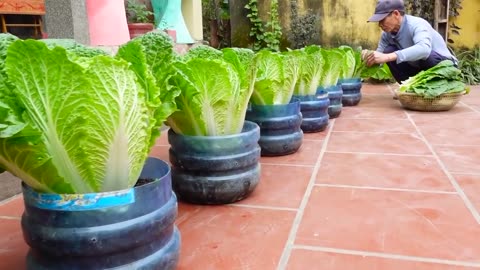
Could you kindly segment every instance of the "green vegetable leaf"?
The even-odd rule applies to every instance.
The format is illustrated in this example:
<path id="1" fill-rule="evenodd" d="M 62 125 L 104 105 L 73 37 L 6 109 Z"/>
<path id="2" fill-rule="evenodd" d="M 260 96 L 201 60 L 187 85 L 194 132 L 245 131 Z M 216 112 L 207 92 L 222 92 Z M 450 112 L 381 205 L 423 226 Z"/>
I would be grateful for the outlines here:
<path id="1" fill-rule="evenodd" d="M 453 62 L 449 60 L 444 60 L 435 66 L 427 70 L 422 71 L 401 83 L 399 90 L 401 92 L 408 92 L 415 93 L 421 96 L 428 97 L 436 97 L 442 94 L 447 93 L 463 92 L 466 91 L 466 87 L 461 78 L 461 71 L 453 65 Z"/>
<path id="2" fill-rule="evenodd" d="M 64 48 L 58 47 L 50 49 L 42 42 L 33 40 L 22 41 L 18 40 L 9 46 L 6 61 L 6 69 L 8 78 L 15 87 L 12 98 L 0 101 L 0 166 L 18 176 L 30 186 L 39 191 L 59 193 L 83 193 L 111 191 L 132 187 L 137 181 L 149 151 L 151 143 L 159 133 L 155 126 L 164 121 L 166 116 L 159 117 L 153 108 L 158 102 L 158 93 L 153 90 L 151 76 L 140 80 L 138 75 L 146 75 L 144 56 L 140 53 L 136 59 L 128 53 L 128 49 L 138 49 L 135 44 L 125 48 L 124 57 L 135 60 L 130 63 L 124 60 L 102 55 L 91 57 L 89 61 L 78 64 L 69 56 Z M 150 87 L 151 92 L 146 91 L 145 87 Z"/>
<path id="3" fill-rule="evenodd" d="M 294 94 L 302 96 L 307 95 L 315 95 L 317 89 L 320 84 L 321 80 L 325 67 L 325 60 L 322 54 L 322 50 L 319 46 L 311 45 L 304 48 L 305 49 L 298 50 L 300 54 L 296 57 L 299 58 L 300 70 L 300 75 L 295 87 Z"/>
<path id="4" fill-rule="evenodd" d="M 150 146 L 154 145 L 155 139 L 159 133 L 159 128 L 164 120 L 170 115 L 177 110 L 175 99 L 181 92 L 173 89 L 168 83 L 168 80 L 173 73 L 172 64 L 176 57 L 173 51 L 173 43 L 170 37 L 162 32 L 150 32 L 132 40 L 120 47 L 116 57 L 123 59 L 131 63 L 131 68 L 137 76 L 137 80 L 146 91 L 145 97 L 147 106 L 150 112 L 149 115 L 154 115 L 149 121 L 152 134 Z"/>
<path id="5" fill-rule="evenodd" d="M 177 62 L 173 67 L 178 71 L 171 79 L 170 83 L 180 90 L 181 94 L 175 99 L 179 110 L 172 114 L 168 120 L 169 125 L 177 133 L 188 135 L 194 135 L 209 136 L 235 134 L 242 130 L 246 111 L 252 89 L 248 88 L 242 88 L 239 75 L 235 68 L 229 63 L 222 59 L 208 59 L 194 58 L 185 63 Z"/>
<path id="6" fill-rule="evenodd" d="M 353 78 L 354 76 L 355 71 L 356 67 L 356 62 L 355 53 L 353 49 L 351 47 L 347 46 L 340 46 L 339 49 L 343 54 L 343 57 L 342 70 L 339 78 L 342 79 Z"/>
<path id="7" fill-rule="evenodd" d="M 157 130 L 153 129 L 150 121 L 155 118 L 149 111 L 146 103 L 144 88 L 137 82 L 135 73 L 128 69 L 128 64 L 124 61 L 118 61 L 109 57 L 96 57 L 85 74 L 92 86 L 85 91 L 87 95 L 92 97 L 87 106 L 88 121 L 83 124 L 89 135 L 84 140 L 84 151 L 92 169 L 88 178 L 96 190 L 111 191 L 118 189 L 118 182 L 133 186 L 137 181 L 149 152 L 153 137 L 158 135 Z"/>
<path id="8" fill-rule="evenodd" d="M 241 81 L 242 88 L 249 88 L 252 83 L 254 76 L 253 76 L 256 72 L 256 68 L 254 64 L 254 60 L 255 54 L 252 50 L 245 48 L 225 48 L 222 50 L 223 54 L 223 59 L 233 65 L 240 77 Z"/>
<path id="9" fill-rule="evenodd" d="M 200 45 L 191 49 L 184 55 L 183 59 L 186 61 L 193 59 L 199 58 L 204 59 L 219 59 L 223 58 L 223 54 L 222 51 L 216 49 L 210 46 L 204 45 Z"/>
<path id="10" fill-rule="evenodd" d="M 343 55 L 340 50 L 336 49 L 322 49 L 321 53 L 322 53 L 323 57 L 325 60 L 325 65 L 323 69 L 322 76 L 320 82 L 320 86 L 327 87 L 333 86 L 337 84 L 337 82 L 341 75 L 344 62 L 343 59 Z"/>
<path id="11" fill-rule="evenodd" d="M 285 81 L 283 59 L 281 54 L 265 50 L 262 50 L 256 54 L 256 63 L 257 71 L 254 89 L 251 101 L 253 104 L 260 105 L 264 105 L 285 104 L 289 102 L 291 98 L 291 94 L 288 93 L 288 88 L 283 87 L 284 79 Z"/>
<path id="12" fill-rule="evenodd" d="M 57 171 L 61 179 L 41 179 L 42 175 L 33 175 L 29 178 L 22 178 L 25 182 L 32 178 L 46 186 L 49 181 L 56 182 L 69 181 L 76 192 L 83 193 L 93 191 L 93 181 L 85 181 L 90 173 L 79 143 L 86 134 L 82 128 L 84 120 L 83 115 L 86 110 L 83 106 L 86 95 L 85 90 L 89 88 L 89 82 L 82 76 L 78 76 L 84 72 L 81 67 L 68 59 L 65 49 L 57 48 L 50 50 L 43 43 L 32 40 L 22 41 L 18 40 L 9 46 L 6 62 L 6 69 L 9 79 L 16 87 L 16 98 L 24 109 L 23 119 L 32 129 L 40 132 L 40 142 L 31 150 L 39 152 L 35 156 L 41 156 L 43 160 L 50 160 L 52 165 L 46 169 L 52 172 Z M 28 166 L 39 167 L 36 163 L 30 165 L 31 160 L 20 162 L 22 156 L 15 156 L 21 154 L 16 145 L 7 145 L 3 142 L 6 148 L 1 156 L 10 157 L 2 166 L 20 177 L 19 164 L 28 171 Z M 28 183 L 33 187 L 37 187 L 41 185 L 32 181 Z M 54 188 L 49 184 L 50 189 Z"/>

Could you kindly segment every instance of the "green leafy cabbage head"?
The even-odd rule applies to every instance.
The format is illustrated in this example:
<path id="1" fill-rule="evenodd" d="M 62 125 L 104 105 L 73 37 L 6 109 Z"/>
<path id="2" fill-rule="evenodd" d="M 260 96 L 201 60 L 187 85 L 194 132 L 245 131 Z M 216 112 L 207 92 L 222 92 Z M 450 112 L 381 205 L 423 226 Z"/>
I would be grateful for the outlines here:
<path id="1" fill-rule="evenodd" d="M 7 33 L 0 33 L 0 121 L 4 122 L 8 122 L 8 124 L 0 124 L 0 138 L 7 136 L 6 134 L 10 134 L 14 130 L 21 130 L 25 124 L 18 121 L 16 117 L 22 113 L 22 111 L 16 103 L 14 95 L 15 91 L 14 85 L 10 82 L 6 73 L 5 66 L 5 61 L 7 57 L 7 52 L 10 45 L 18 39 L 17 37 L 11 34 Z M 0 163 L 0 173 L 5 170 Z"/>
<path id="2" fill-rule="evenodd" d="M 121 46 L 116 57 L 124 60 L 130 63 L 130 69 L 135 72 L 138 81 L 145 90 L 147 105 L 155 119 L 165 119 L 175 111 L 177 110 L 175 102 L 175 98 L 179 95 L 179 90 L 172 88 L 168 81 L 174 71 L 172 65 L 178 58 L 173 49 L 174 45 L 173 41 L 169 35 L 162 31 L 153 31 L 138 37 Z M 151 126 L 152 132 L 157 133 L 159 123 L 156 121 L 150 121 L 156 124 Z M 152 137 L 151 146 L 155 143 L 156 136 Z"/>
<path id="3" fill-rule="evenodd" d="M 295 86 L 294 94 L 301 96 L 311 95 L 315 95 L 318 87 L 320 84 L 321 80 L 325 67 L 325 58 L 322 53 L 323 49 L 317 45 L 310 45 L 302 49 L 298 50 L 297 57 L 300 63 L 300 73 L 299 77 Z"/>
<path id="4" fill-rule="evenodd" d="M 80 57 L 93 57 L 99 55 L 107 55 L 107 52 L 101 49 L 97 48 L 90 47 L 76 42 L 72 39 L 44 39 L 40 41 L 42 41 L 50 48 L 58 47 L 62 47 L 67 50 L 67 53 Z"/>
<path id="5" fill-rule="evenodd" d="M 282 53 L 279 53 L 263 50 L 257 53 L 256 58 L 257 73 L 256 74 L 254 91 L 251 100 L 252 103 L 258 105 L 265 105 L 288 104 L 290 101 L 294 91 L 295 87 L 300 75 L 300 64 L 303 54 L 298 51 L 290 51 Z"/>
<path id="6" fill-rule="evenodd" d="M 245 48 L 223 48 L 222 51 L 222 58 L 227 62 L 233 65 L 240 77 L 241 81 L 242 88 L 249 88 L 254 76 L 255 76 L 256 68 L 254 64 L 254 60 L 255 54 L 251 49 Z"/>
<path id="7" fill-rule="evenodd" d="M 249 58 L 241 53 L 236 55 L 236 51 L 225 51 L 224 54 L 219 50 L 205 48 L 201 49 L 197 47 L 196 49 L 211 53 L 192 53 L 186 61 L 177 61 L 173 66 L 175 73 L 170 79 L 171 86 L 181 93 L 174 99 L 178 109 L 168 118 L 168 124 L 176 133 L 194 136 L 217 136 L 241 133 L 249 100 L 253 91 L 253 80 L 255 76 L 255 69 L 245 66 Z"/>
<path id="8" fill-rule="evenodd" d="M 256 64 L 257 70 L 253 94 L 251 98 L 252 104 L 261 105 L 271 105 L 288 103 L 291 97 L 287 97 L 283 93 L 283 84 L 285 77 L 284 70 L 284 65 L 282 55 L 279 53 L 266 50 L 262 50 L 256 53 Z M 288 101 L 283 100 L 288 98 Z"/>
<path id="9" fill-rule="evenodd" d="M 10 91 L 12 99 L 0 101 L 0 167 L 11 172 L 37 191 L 57 193 L 83 193 L 111 191 L 132 187 L 137 181 L 150 149 L 153 137 L 158 136 L 158 130 L 153 127 L 164 121 L 166 117 L 156 114 L 156 110 L 152 108 L 157 96 L 147 92 L 146 85 L 132 64 L 125 60 L 104 55 L 92 56 L 89 61 L 80 64 L 70 57 L 66 49 L 59 46 L 50 49 L 42 41 L 28 40 L 17 40 L 8 47 L 5 65 L 6 73 L 15 90 L 0 88 L 0 95 Z M 124 54 L 135 54 L 125 50 Z M 145 60 L 142 55 L 138 63 Z M 136 49 L 130 47 L 124 50 Z"/>
<path id="10" fill-rule="evenodd" d="M 353 78 L 355 73 L 356 65 L 355 51 L 349 46 L 344 45 L 339 47 L 339 51 L 343 54 L 342 67 L 341 73 L 340 74 L 339 79 L 344 79 Z"/>
<path id="11" fill-rule="evenodd" d="M 223 56 L 222 51 L 216 49 L 210 46 L 204 45 L 201 45 L 194 47 L 187 52 L 183 57 L 185 61 L 187 61 L 191 59 L 199 58 L 208 59 L 219 59 L 223 58 Z"/>
<path id="12" fill-rule="evenodd" d="M 6 59 L 7 50 L 11 43 L 19 39 L 17 37 L 11 34 L 7 33 L 0 33 L 0 63 L 1 67 L 3 67 L 5 59 Z"/>
<path id="13" fill-rule="evenodd" d="M 332 86 L 336 85 L 342 73 L 344 62 L 344 55 L 341 49 L 335 48 L 333 49 L 322 49 L 322 55 L 324 59 L 325 63 L 319 85 L 326 88 Z"/>

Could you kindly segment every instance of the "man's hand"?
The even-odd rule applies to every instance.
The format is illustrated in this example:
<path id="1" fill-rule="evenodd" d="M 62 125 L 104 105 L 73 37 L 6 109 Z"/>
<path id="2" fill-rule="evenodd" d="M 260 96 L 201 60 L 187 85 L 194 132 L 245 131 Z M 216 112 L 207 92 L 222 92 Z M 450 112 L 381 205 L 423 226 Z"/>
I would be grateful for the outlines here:
<path id="1" fill-rule="evenodd" d="M 367 66 L 372 66 L 375 64 L 380 64 L 388 62 L 394 61 L 398 58 L 397 57 L 396 53 L 392 53 L 386 54 L 380 52 L 374 51 L 363 50 L 362 53 L 362 58 L 366 63 Z"/>
<path id="2" fill-rule="evenodd" d="M 361 55 L 361 59 L 364 61 L 366 61 L 367 57 L 375 51 L 372 51 L 364 49 L 363 51 L 362 49 Z"/>

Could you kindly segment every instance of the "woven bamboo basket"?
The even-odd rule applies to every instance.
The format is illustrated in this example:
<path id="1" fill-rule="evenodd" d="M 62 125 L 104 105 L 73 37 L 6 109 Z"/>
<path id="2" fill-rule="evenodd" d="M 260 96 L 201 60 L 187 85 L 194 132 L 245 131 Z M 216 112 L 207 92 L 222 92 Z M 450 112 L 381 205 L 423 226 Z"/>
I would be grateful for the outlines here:
<path id="1" fill-rule="evenodd" d="M 432 112 L 437 111 L 447 111 L 451 109 L 458 103 L 465 92 L 452 93 L 448 93 L 432 98 L 428 98 L 414 94 L 416 93 L 397 92 L 398 99 L 402 106 L 407 109 L 411 110 Z"/>

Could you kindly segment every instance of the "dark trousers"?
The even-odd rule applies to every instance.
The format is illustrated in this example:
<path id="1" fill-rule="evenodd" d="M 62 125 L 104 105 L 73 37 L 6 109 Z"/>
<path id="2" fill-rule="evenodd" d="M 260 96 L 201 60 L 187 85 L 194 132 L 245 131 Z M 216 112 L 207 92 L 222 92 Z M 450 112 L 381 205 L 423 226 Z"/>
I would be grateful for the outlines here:
<path id="1" fill-rule="evenodd" d="M 428 58 L 424 60 L 419 60 L 415 62 L 417 66 L 414 66 L 407 62 L 403 62 L 398 64 L 394 61 L 388 62 L 387 64 L 393 76 L 398 83 L 400 83 L 417 74 L 421 71 L 428 69 L 436 65 L 440 62 L 449 58 L 447 58 L 433 51 L 432 51 Z M 390 45 L 385 48 L 384 52 L 385 54 L 394 52 L 400 49 L 394 45 Z"/>

